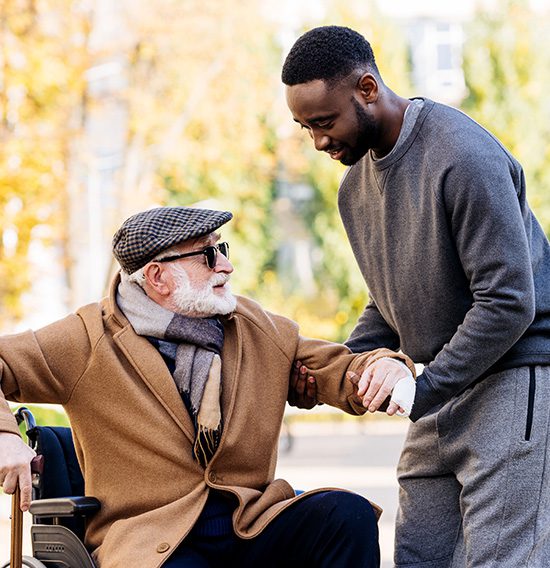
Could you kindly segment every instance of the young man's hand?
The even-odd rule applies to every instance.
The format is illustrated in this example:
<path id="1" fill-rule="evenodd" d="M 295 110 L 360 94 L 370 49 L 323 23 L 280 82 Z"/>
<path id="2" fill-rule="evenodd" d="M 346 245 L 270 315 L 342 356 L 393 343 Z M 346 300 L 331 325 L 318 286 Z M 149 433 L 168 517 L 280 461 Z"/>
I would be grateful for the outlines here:
<path id="1" fill-rule="evenodd" d="M 415 384 L 411 371 L 401 362 L 391 358 L 384 357 L 367 366 L 360 377 L 355 373 L 348 373 L 350 380 L 359 387 L 357 394 L 362 400 L 363 406 L 370 412 L 374 412 L 379 409 L 390 395 L 393 395 L 388 405 L 386 413 L 391 416 L 395 414 L 404 415 L 409 415 L 414 400 Z"/>

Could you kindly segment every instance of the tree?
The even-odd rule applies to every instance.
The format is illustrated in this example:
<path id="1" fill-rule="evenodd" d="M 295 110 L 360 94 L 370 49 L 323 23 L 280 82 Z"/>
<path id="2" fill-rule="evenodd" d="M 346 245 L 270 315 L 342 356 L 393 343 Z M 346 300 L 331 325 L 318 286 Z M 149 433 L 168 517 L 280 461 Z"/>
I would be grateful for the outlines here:
<path id="1" fill-rule="evenodd" d="M 128 139 L 128 155 L 135 149 L 142 158 L 136 161 L 142 169 L 138 176 L 150 178 L 158 201 L 165 204 L 190 205 L 207 200 L 212 206 L 232 210 L 235 220 L 223 231 L 232 240 L 232 255 L 240 268 L 235 278 L 239 291 L 254 294 L 258 287 L 258 278 L 272 253 L 270 209 L 276 165 L 274 153 L 273 93 L 278 90 L 277 73 L 278 53 L 273 39 L 273 31 L 260 13 L 258 3 L 252 0 L 229 0 L 223 3 L 211 2 L 161 0 L 155 3 L 140 2 L 128 4 L 127 20 L 133 36 L 133 47 L 129 55 L 129 82 L 128 105 L 130 120 Z M 126 189 L 127 203 L 120 209 L 127 210 L 133 190 L 131 185 Z"/>
<path id="2" fill-rule="evenodd" d="M 79 126 L 74 124 L 72 111 L 83 92 L 82 72 L 87 22 L 86 13 L 80 12 L 70 0 L 45 0 L 41 2 L 30 1 L 4 0 L 0 6 L 0 235 L 0 328 L 12 324 L 23 315 L 21 295 L 30 288 L 32 276 L 28 267 L 28 251 L 33 240 L 41 238 L 63 239 L 65 224 L 65 192 L 71 131 Z"/>
<path id="3" fill-rule="evenodd" d="M 526 0 L 508 0 L 499 5 L 500 9 L 496 11 L 478 13 L 468 30 L 464 53 L 464 68 L 466 83 L 469 93 L 462 106 L 470 115 L 495 134 L 520 162 L 525 170 L 529 200 L 547 234 L 550 232 L 550 140 L 550 100 L 548 96 L 550 80 L 550 16 L 546 13 L 534 13 Z"/>
<path id="4" fill-rule="evenodd" d="M 254 0 L 218 2 L 160 0 L 156 3 L 124 0 L 116 8 L 116 16 L 124 18 L 123 34 L 105 34 L 105 13 L 97 26 L 100 4 L 92 2 L 88 13 L 69 0 L 49 0 L 40 3 L 9 0 L 2 5 L 3 37 L 2 81 L 3 147 L 1 152 L 0 203 L 4 238 L 0 250 L 0 300 L 5 308 L 0 324 L 7 327 L 24 314 L 20 296 L 29 289 L 31 278 L 25 258 L 38 229 L 45 229 L 52 241 L 62 239 L 68 244 L 65 259 L 70 289 L 76 286 L 75 260 L 86 255 L 83 247 L 93 231 L 85 232 L 90 177 L 98 174 L 93 167 L 98 155 L 87 132 L 109 127 L 100 110 L 114 104 L 127 119 L 127 140 L 121 167 L 109 180 L 110 188 L 100 186 L 103 224 L 94 231 L 103 240 L 100 246 L 107 250 L 112 232 L 123 218 L 152 203 L 189 205 L 209 199 L 213 206 L 232 210 L 236 216 L 228 231 L 233 244 L 232 255 L 239 265 L 237 287 L 248 294 L 258 291 L 258 276 L 273 255 L 270 208 L 275 177 L 273 95 L 278 89 L 277 73 L 278 55 L 271 30 Z M 107 61 L 121 64 L 114 91 L 90 83 L 90 70 L 100 69 Z M 71 308 L 80 303 L 78 294 L 69 301 Z M 88 36 L 97 38 L 91 47 Z"/>
<path id="5" fill-rule="evenodd" d="M 80 216 L 87 207 L 90 178 L 102 176 L 92 168 L 101 156 L 86 137 L 89 131 L 103 130 L 101 138 L 112 136 L 107 108 L 111 104 L 119 111 L 118 134 L 126 137 L 117 167 L 105 185 L 95 189 L 107 210 L 101 212 L 103 223 L 95 232 L 107 252 L 111 234 L 123 218 L 150 204 L 189 205 L 205 201 L 213 207 L 232 210 L 236 219 L 222 231 L 231 243 L 236 266 L 235 289 L 260 300 L 266 306 L 300 320 L 306 333 L 342 339 L 366 301 L 366 292 L 336 212 L 336 193 L 342 168 L 313 152 L 309 141 L 298 135 L 280 138 L 281 125 L 292 125 L 279 79 L 282 55 L 274 25 L 267 20 L 257 0 L 185 0 L 122 0 L 114 6 L 101 2 L 89 3 L 95 12 L 82 12 L 71 0 L 7 0 L 2 7 L 4 41 L 2 109 L 6 144 L 1 150 L 0 201 L 4 237 L 0 255 L 0 301 L 11 306 L 10 319 L 22 314 L 20 297 L 31 281 L 24 261 L 37 227 L 48 227 L 50 238 L 68 241 L 67 273 L 80 257 L 83 265 L 91 264 L 83 251 L 85 221 Z M 317 286 L 314 294 L 292 286 L 277 270 L 279 241 L 284 238 L 279 190 L 283 181 L 311 184 L 314 198 L 297 209 L 304 223 L 301 233 L 313 235 Z M 379 51 L 378 62 L 390 85 L 399 86 L 407 76 L 407 57 L 400 34 L 370 8 L 370 20 L 358 18 L 364 7 L 354 2 L 343 8 L 334 2 L 326 18 L 357 28 L 377 42 L 392 42 L 392 50 Z M 93 83 L 91 77 L 106 67 L 119 69 L 119 75 Z M 114 33 L 113 19 L 101 12 L 107 5 L 115 11 L 120 33 Z M 22 67 L 13 63 L 19 57 L 26 61 Z M 82 303 L 73 299 L 70 307 Z"/>

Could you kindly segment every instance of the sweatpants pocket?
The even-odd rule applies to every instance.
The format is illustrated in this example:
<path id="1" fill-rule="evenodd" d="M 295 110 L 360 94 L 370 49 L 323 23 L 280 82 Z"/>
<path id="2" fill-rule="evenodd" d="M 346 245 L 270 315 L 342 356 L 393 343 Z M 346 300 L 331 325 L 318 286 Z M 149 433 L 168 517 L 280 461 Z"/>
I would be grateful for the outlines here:
<path id="1" fill-rule="evenodd" d="M 535 367 L 529 367 L 529 386 L 527 408 L 527 413 L 525 435 L 524 437 L 525 441 L 529 441 L 531 437 L 532 425 L 533 423 L 534 407 L 536 388 L 536 382 Z"/>

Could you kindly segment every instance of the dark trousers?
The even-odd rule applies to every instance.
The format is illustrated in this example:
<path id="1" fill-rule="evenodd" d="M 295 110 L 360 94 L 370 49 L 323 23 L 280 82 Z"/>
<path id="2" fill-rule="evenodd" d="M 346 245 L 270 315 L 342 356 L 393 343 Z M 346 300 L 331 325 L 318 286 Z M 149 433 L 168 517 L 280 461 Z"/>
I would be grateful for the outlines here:
<path id="1" fill-rule="evenodd" d="M 244 568 L 378 568 L 380 564 L 377 523 L 373 510 L 367 500 L 360 496 L 351 493 L 333 491 L 315 494 L 294 504 L 278 515 L 258 537 L 245 540 L 232 535 L 220 537 L 188 537 L 168 559 L 162 568 L 220 568 L 230 566 Z"/>

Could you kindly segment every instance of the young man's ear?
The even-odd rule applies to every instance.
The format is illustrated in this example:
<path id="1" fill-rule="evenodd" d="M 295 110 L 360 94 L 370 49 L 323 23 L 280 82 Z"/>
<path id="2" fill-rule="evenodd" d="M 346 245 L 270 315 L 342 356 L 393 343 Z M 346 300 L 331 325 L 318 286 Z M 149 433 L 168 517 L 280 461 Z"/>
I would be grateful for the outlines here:
<path id="1" fill-rule="evenodd" d="M 379 90 L 378 81 L 372 73 L 366 72 L 359 78 L 357 86 L 360 96 L 364 102 L 368 104 L 375 102 L 378 98 Z"/>

